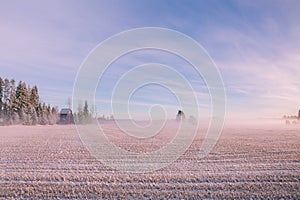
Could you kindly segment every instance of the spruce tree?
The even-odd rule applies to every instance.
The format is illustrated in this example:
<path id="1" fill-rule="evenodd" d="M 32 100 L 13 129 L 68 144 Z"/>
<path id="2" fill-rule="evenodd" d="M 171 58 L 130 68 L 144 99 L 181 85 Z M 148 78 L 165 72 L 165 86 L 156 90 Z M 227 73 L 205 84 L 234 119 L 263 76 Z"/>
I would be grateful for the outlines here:
<path id="1" fill-rule="evenodd" d="M 21 124 L 26 117 L 26 115 L 25 108 L 21 107 L 18 112 L 19 117 L 20 121 Z"/>
<path id="2" fill-rule="evenodd" d="M 19 114 L 20 120 L 23 121 L 26 113 L 27 99 L 27 91 L 26 84 L 24 82 L 20 81 L 17 88 L 16 93 L 16 104 L 17 110 Z"/>
<path id="3" fill-rule="evenodd" d="M 84 119 L 84 123 L 89 123 L 90 121 L 90 116 L 88 106 L 87 100 L 86 99 L 84 106 L 83 115 Z"/>
<path id="4" fill-rule="evenodd" d="M 38 121 L 36 110 L 33 106 L 34 105 L 30 105 L 30 121 L 31 125 L 35 125 L 39 122 Z"/>
<path id="5" fill-rule="evenodd" d="M 38 89 L 36 85 L 32 88 L 24 82 L 20 80 L 16 88 L 15 80 L 13 79 L 9 80 L 7 78 L 3 80 L 0 76 L 0 119 L 2 119 L 5 124 L 16 124 L 21 123 L 25 125 L 30 125 L 43 124 L 43 125 L 56 123 L 57 119 L 58 113 L 57 109 L 53 108 L 49 105 L 47 107 L 45 103 L 40 102 L 38 93 Z"/>
<path id="6" fill-rule="evenodd" d="M 75 119 L 77 123 L 83 123 L 84 119 L 82 104 L 83 103 L 79 102 L 78 107 L 78 113 L 76 114 L 76 118 Z"/>
<path id="7" fill-rule="evenodd" d="M 26 95 L 25 108 L 27 116 L 26 121 L 26 125 L 31 125 L 32 123 L 33 107 L 31 104 L 30 98 L 31 92 L 31 88 L 29 84 L 26 88 Z"/>
<path id="8" fill-rule="evenodd" d="M 43 109 L 42 106 L 41 101 L 38 105 L 37 110 L 37 115 L 38 123 L 41 124 L 42 124 Z"/>
<path id="9" fill-rule="evenodd" d="M 47 124 L 52 125 L 53 125 L 52 121 L 53 121 L 51 113 L 51 108 L 49 104 L 46 108 L 47 118 L 47 122 L 48 120 Z"/>
<path id="10" fill-rule="evenodd" d="M 32 106 L 36 109 L 37 109 L 39 102 L 39 100 L 38 89 L 36 85 L 31 89 L 30 94 L 30 102 Z"/>
<path id="11" fill-rule="evenodd" d="M 2 114 L 3 104 L 3 92 L 4 82 L 2 78 L 0 76 L 0 120 L 2 118 Z"/>
<path id="12" fill-rule="evenodd" d="M 18 112 L 17 114 L 16 101 L 16 91 L 15 80 L 13 79 L 11 79 L 10 84 L 11 85 L 10 92 L 10 113 L 12 121 L 13 124 L 18 123 L 19 119 Z"/>
<path id="13" fill-rule="evenodd" d="M 47 112 L 47 108 L 45 103 L 43 103 L 41 111 L 40 124 L 43 125 L 47 125 L 48 123 Z"/>
<path id="14" fill-rule="evenodd" d="M 19 119 L 21 119 L 21 92 L 22 84 L 21 80 L 18 84 L 17 88 L 16 89 L 16 98 L 14 104 L 13 102 L 13 107 L 15 112 L 18 113 Z"/>
<path id="15" fill-rule="evenodd" d="M 9 124 L 10 122 L 11 117 L 10 112 L 10 82 L 6 77 L 4 81 L 3 99 L 3 113 L 4 119 L 6 124 Z"/>

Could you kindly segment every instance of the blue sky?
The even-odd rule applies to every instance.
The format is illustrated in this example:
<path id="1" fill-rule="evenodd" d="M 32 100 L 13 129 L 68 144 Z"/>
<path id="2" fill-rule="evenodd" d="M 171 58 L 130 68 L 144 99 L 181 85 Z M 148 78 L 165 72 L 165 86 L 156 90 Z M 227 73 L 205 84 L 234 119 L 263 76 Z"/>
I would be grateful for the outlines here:
<path id="1" fill-rule="evenodd" d="M 81 0 L 73 1 L 8 1 L 0 0 L 0 76 L 24 81 L 32 85 L 38 85 L 42 101 L 61 107 L 66 107 L 68 98 L 72 96 L 72 91 L 77 72 L 81 64 L 90 51 L 98 44 L 109 37 L 120 32 L 133 28 L 154 26 L 173 29 L 181 32 L 193 38 L 203 46 L 218 67 L 223 78 L 227 96 L 227 117 L 249 116 L 270 117 L 280 117 L 285 114 L 296 114 L 300 106 L 300 2 L 295 0 L 281 1 L 200 1 L 163 1 L 159 0 L 149 1 L 144 0 L 118 1 L 85 1 Z M 99 113 L 108 115 L 112 113 L 109 107 L 112 88 L 123 72 L 139 64 L 154 62 L 162 63 L 170 65 L 181 72 L 191 83 L 197 93 L 201 111 L 207 116 L 211 108 L 209 94 L 201 77 L 196 74 L 181 60 L 163 52 L 153 51 L 144 51 L 122 58 L 112 65 L 99 84 L 96 94 L 97 109 Z M 174 96 L 164 88 L 153 85 L 139 89 L 132 97 L 130 107 L 132 113 L 138 117 L 154 104 L 160 104 L 168 108 L 169 116 L 176 112 L 179 107 Z"/>

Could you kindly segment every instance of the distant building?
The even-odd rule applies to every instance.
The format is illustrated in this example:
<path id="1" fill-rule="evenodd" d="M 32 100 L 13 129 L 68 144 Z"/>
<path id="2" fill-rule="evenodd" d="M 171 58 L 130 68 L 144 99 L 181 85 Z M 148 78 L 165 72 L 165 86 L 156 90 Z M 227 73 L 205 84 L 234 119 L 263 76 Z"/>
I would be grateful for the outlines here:
<path id="1" fill-rule="evenodd" d="M 300 109 L 298 112 L 298 119 L 300 119 Z"/>
<path id="2" fill-rule="evenodd" d="M 68 108 L 65 108 L 61 109 L 61 110 L 59 114 L 59 123 L 62 124 L 69 124 L 74 123 L 72 110 Z"/>

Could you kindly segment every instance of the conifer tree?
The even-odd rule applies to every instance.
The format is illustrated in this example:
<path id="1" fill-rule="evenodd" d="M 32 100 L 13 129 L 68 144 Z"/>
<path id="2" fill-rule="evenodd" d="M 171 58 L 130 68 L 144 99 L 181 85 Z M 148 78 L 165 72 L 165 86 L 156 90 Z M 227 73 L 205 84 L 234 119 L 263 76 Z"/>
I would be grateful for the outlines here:
<path id="1" fill-rule="evenodd" d="M 77 123 L 83 123 L 84 119 L 84 115 L 83 114 L 84 112 L 83 111 L 82 102 L 79 102 L 78 107 L 78 113 L 75 114 L 75 119 Z"/>
<path id="2" fill-rule="evenodd" d="M 26 109 L 27 93 L 26 84 L 21 81 L 20 81 L 16 90 L 16 106 L 15 106 L 19 114 L 19 117 L 21 121 L 24 119 L 26 113 Z"/>
<path id="3" fill-rule="evenodd" d="M 42 120 L 43 110 L 41 102 L 38 104 L 37 110 L 37 114 L 38 122 L 40 124 L 42 124 Z"/>
<path id="4" fill-rule="evenodd" d="M 18 123 L 19 119 L 18 112 L 17 114 L 16 101 L 16 91 L 15 80 L 13 79 L 11 79 L 10 84 L 11 88 L 10 89 L 10 113 L 12 121 L 13 124 Z"/>
<path id="5" fill-rule="evenodd" d="M 19 111 L 19 117 L 22 124 L 26 124 L 26 120 L 28 119 L 27 116 L 26 112 L 24 107 L 21 107 Z"/>
<path id="6" fill-rule="evenodd" d="M 37 109 L 39 102 L 39 100 L 38 89 L 36 85 L 31 89 L 30 94 L 30 102 L 32 106 L 36 109 Z"/>
<path id="7" fill-rule="evenodd" d="M 31 104 L 30 106 L 30 111 L 31 115 L 30 120 L 31 125 L 35 125 L 39 122 L 38 121 L 36 110 Z"/>
<path id="8" fill-rule="evenodd" d="M 8 124 L 10 123 L 11 116 L 10 113 L 10 82 L 6 77 L 4 81 L 3 99 L 3 112 L 5 123 Z"/>
<path id="9" fill-rule="evenodd" d="M 46 111 L 47 115 L 46 113 L 47 119 L 47 124 L 53 125 L 52 121 L 53 121 L 51 113 L 51 108 L 49 104 L 47 107 L 46 105 Z"/>
<path id="10" fill-rule="evenodd" d="M 16 124 L 21 123 L 25 125 L 30 125 L 43 124 L 43 125 L 56 123 L 57 121 L 58 112 L 57 109 L 51 107 L 50 105 L 46 106 L 46 104 L 40 101 L 38 93 L 38 89 L 36 85 L 32 88 L 23 81 L 19 81 L 17 87 L 14 79 L 9 80 L 7 78 L 3 80 L 0 76 L 0 118 L 2 118 L 5 124 Z"/>
<path id="11" fill-rule="evenodd" d="M 26 88 L 26 82 L 25 84 L 26 89 L 25 104 L 25 110 L 27 118 L 26 119 L 25 124 L 27 125 L 31 125 L 32 123 L 33 107 L 31 104 L 30 97 L 31 92 L 31 88 L 29 84 Z"/>
<path id="12" fill-rule="evenodd" d="M 47 112 L 47 108 L 45 103 L 44 102 L 41 109 L 40 124 L 43 125 L 47 125 L 48 123 Z"/>
<path id="13" fill-rule="evenodd" d="M 2 78 L 0 76 L 0 120 L 2 118 L 2 114 L 3 104 L 3 92 L 4 82 Z"/>
<path id="14" fill-rule="evenodd" d="M 87 100 L 86 100 L 84 105 L 83 116 L 84 119 L 84 123 L 90 123 L 91 119 L 90 113 L 89 112 Z"/>
<path id="15" fill-rule="evenodd" d="M 23 114 L 23 124 L 26 125 L 31 125 L 31 112 L 30 108 L 26 108 L 23 110 L 25 110 Z"/>

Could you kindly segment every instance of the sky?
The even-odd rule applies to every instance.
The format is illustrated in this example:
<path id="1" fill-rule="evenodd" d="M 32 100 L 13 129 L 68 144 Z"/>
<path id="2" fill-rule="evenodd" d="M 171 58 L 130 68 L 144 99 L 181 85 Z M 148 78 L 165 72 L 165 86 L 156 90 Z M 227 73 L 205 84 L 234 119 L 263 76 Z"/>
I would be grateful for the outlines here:
<path id="1" fill-rule="evenodd" d="M 72 97 L 73 88 L 80 66 L 92 50 L 100 43 L 114 35 L 133 28 L 152 27 L 160 27 L 175 30 L 187 35 L 199 43 L 204 49 L 216 65 L 222 77 L 226 94 L 226 117 L 257 117 L 266 118 L 280 117 L 284 115 L 296 115 L 300 106 L 300 1 L 294 0 L 246 1 L 216 0 L 208 1 L 196 0 L 192 1 L 160 0 L 124 0 L 120 1 L 72 0 L 26 1 L 0 0 L 0 77 L 5 78 L 13 78 L 18 81 L 22 80 L 29 84 L 38 86 L 41 100 L 59 108 L 68 107 L 68 97 Z M 123 74 L 136 66 L 148 63 L 161 63 L 175 69 L 189 81 L 197 97 L 199 109 L 202 116 L 210 115 L 212 107 L 210 96 L 204 80 L 191 66 L 179 57 L 166 52 L 155 50 L 145 50 L 132 53 L 120 58 L 110 66 L 100 79 L 95 94 L 96 110 L 99 115 L 109 115 L 114 113 L 110 106 L 114 87 Z M 130 98 L 116 101 L 116 105 L 123 105 L 129 102 L 129 108 L 131 115 L 135 118 L 149 117 L 149 109 L 155 107 L 151 112 L 161 111 L 160 106 L 164 107 L 166 116 L 171 117 L 175 115 L 180 107 L 175 95 L 167 88 L 152 84 L 137 88 Z M 173 82 L 174 87 L 180 88 L 174 76 L 159 70 L 138 74 L 139 80 L 151 75 Z"/>

